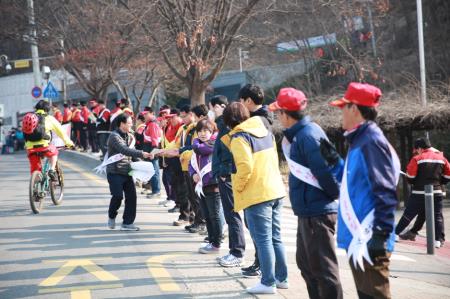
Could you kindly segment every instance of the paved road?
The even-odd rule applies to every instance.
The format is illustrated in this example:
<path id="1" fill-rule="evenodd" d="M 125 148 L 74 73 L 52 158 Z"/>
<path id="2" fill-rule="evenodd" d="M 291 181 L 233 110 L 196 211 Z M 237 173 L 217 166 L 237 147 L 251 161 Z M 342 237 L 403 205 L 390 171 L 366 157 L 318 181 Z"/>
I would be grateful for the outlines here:
<path id="1" fill-rule="evenodd" d="M 49 198 L 43 214 L 35 215 L 30 212 L 28 201 L 28 165 L 24 154 L 0 156 L 0 298 L 230 298 L 252 298 L 244 292 L 245 287 L 253 285 L 257 280 L 241 278 L 238 268 L 226 269 L 216 265 L 215 256 L 207 256 L 196 253 L 203 237 L 186 233 L 170 224 L 177 216 L 169 213 L 155 201 L 150 201 L 139 195 L 138 215 L 136 222 L 142 230 L 138 232 L 124 232 L 106 229 L 106 213 L 109 197 L 105 179 L 94 175 L 89 169 L 70 160 L 63 160 L 66 181 L 65 198 L 61 206 L 53 206 Z M 450 251 L 448 247 L 439 251 L 437 256 L 426 256 L 423 242 L 413 243 L 399 243 L 392 260 L 392 286 L 393 298 L 450 298 Z M 283 210 L 283 235 L 288 255 L 291 289 L 280 291 L 278 295 L 263 297 L 308 298 L 305 286 L 295 265 L 295 237 L 296 219 L 289 208 Z M 343 252 L 339 251 L 340 272 L 346 298 L 357 298 L 348 264 Z M 253 250 L 249 241 L 248 262 L 252 262 Z"/>

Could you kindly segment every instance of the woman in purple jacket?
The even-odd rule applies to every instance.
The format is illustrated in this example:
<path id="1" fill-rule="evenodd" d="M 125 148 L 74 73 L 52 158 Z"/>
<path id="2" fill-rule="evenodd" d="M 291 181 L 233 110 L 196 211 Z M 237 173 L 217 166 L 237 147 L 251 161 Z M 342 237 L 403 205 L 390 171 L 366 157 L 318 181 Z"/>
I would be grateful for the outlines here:
<path id="1" fill-rule="evenodd" d="M 208 233 L 208 239 L 209 243 L 199 248 L 199 252 L 204 254 L 219 253 L 222 233 L 222 223 L 220 218 L 221 208 L 221 200 L 218 187 L 218 182 L 213 176 L 211 170 L 211 164 L 214 145 L 216 138 L 217 132 L 215 123 L 207 119 L 200 120 L 196 127 L 198 138 L 193 141 L 192 147 L 194 152 L 189 167 L 189 172 L 195 183 L 195 191 L 199 197 L 202 211 L 206 220 L 206 224 Z"/>

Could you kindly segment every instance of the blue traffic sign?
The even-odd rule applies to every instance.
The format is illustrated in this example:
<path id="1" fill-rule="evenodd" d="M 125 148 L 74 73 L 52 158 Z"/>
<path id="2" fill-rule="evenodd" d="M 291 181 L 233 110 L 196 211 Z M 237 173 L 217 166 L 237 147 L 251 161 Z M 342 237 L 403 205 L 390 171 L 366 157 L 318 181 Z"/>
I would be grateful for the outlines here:
<path id="1" fill-rule="evenodd" d="M 42 94 L 42 89 L 40 87 L 36 86 L 34 87 L 33 88 L 31 92 L 33 97 L 35 98 L 39 98 Z"/>
<path id="2" fill-rule="evenodd" d="M 55 99 L 59 98 L 59 93 L 51 82 L 48 82 L 48 83 L 43 93 L 44 97 L 47 98 Z"/>

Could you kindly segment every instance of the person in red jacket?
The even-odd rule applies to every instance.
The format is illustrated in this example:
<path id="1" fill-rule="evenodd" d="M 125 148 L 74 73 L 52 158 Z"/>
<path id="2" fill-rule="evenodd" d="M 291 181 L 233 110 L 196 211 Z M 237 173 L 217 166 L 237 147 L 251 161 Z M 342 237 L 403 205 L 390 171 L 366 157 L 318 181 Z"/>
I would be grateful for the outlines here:
<path id="1" fill-rule="evenodd" d="M 162 131 L 158 124 L 155 116 L 151 107 L 146 107 L 144 112 L 145 122 L 145 128 L 143 132 L 143 150 L 149 152 L 158 147 L 162 136 Z M 159 196 L 161 188 L 160 183 L 159 158 L 153 156 L 153 159 L 148 159 L 153 164 L 155 172 L 154 176 L 150 179 L 149 183 L 152 190 L 151 194 L 147 194 L 151 197 Z"/>
<path id="2" fill-rule="evenodd" d="M 79 108 L 78 103 L 74 102 L 72 104 L 72 120 L 71 118 L 72 124 L 72 131 L 73 139 L 71 140 L 75 140 L 76 147 L 80 147 L 80 132 L 83 125 L 82 124 L 82 120 L 81 111 Z"/>
<path id="3" fill-rule="evenodd" d="M 87 106 L 85 101 L 81 101 L 80 103 L 81 107 L 81 119 L 80 138 L 80 142 L 82 149 L 83 152 L 86 152 L 88 148 L 87 130 L 88 130 L 87 126 L 88 126 L 90 112 Z"/>
<path id="4" fill-rule="evenodd" d="M 65 103 L 64 105 L 63 116 L 62 124 L 66 124 L 70 122 L 71 122 L 72 116 L 72 112 L 69 107 L 69 104 Z"/>
<path id="5" fill-rule="evenodd" d="M 414 231 L 410 230 L 401 236 L 402 232 L 416 216 L 425 213 L 425 185 L 433 185 L 434 193 L 435 235 L 435 247 L 438 248 L 442 246 L 445 240 L 444 227 L 444 221 L 442 211 L 442 201 L 444 197 L 444 193 L 442 189 L 442 185 L 450 181 L 450 164 L 442 153 L 432 148 L 428 139 L 422 138 L 418 138 L 415 142 L 415 149 L 417 153 L 410 161 L 408 165 L 406 174 L 408 182 L 412 184 L 412 188 L 411 195 L 408 201 L 405 211 L 397 225 L 395 231 L 396 235 L 400 235 L 401 239 L 415 240 L 418 231 Z"/>
<path id="6" fill-rule="evenodd" d="M 63 119 L 63 116 L 61 112 L 58 107 L 58 105 L 57 103 L 53 103 L 52 106 L 53 117 L 60 123 L 62 123 Z"/>

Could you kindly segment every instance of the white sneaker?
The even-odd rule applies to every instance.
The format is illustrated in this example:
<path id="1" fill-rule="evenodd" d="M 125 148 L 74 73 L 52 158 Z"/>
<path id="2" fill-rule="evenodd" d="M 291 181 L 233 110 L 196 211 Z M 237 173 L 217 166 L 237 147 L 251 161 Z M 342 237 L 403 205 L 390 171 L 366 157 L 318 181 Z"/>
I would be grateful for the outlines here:
<path id="1" fill-rule="evenodd" d="M 163 205 L 163 207 L 166 203 L 167 205 L 168 200 L 163 200 L 158 202 L 159 205 Z"/>
<path id="2" fill-rule="evenodd" d="M 208 243 L 208 244 L 199 248 L 199 253 L 206 254 L 216 254 L 220 252 L 220 248 L 218 247 L 213 246 L 211 243 Z"/>
<path id="3" fill-rule="evenodd" d="M 395 242 L 399 242 L 399 235 L 396 234 L 395 237 Z"/>
<path id="4" fill-rule="evenodd" d="M 171 209 L 175 207 L 176 205 L 174 201 L 170 200 L 166 202 L 163 206 L 168 208 Z"/>
<path id="5" fill-rule="evenodd" d="M 277 280 L 276 281 L 276 288 L 281 289 L 287 289 L 289 288 L 289 284 L 287 279 L 281 282 Z"/>
<path id="6" fill-rule="evenodd" d="M 434 247 L 436 248 L 440 248 L 441 246 L 441 241 L 434 241 Z"/>
<path id="7" fill-rule="evenodd" d="M 242 258 L 237 257 L 231 254 L 228 254 L 220 258 L 218 262 L 219 264 L 220 265 L 224 267 L 241 267 L 244 263 L 244 259 Z"/>
<path id="8" fill-rule="evenodd" d="M 266 286 L 259 282 L 253 287 L 247 288 L 246 291 L 251 294 L 276 294 L 277 291 L 275 285 L 271 286 Z"/>

